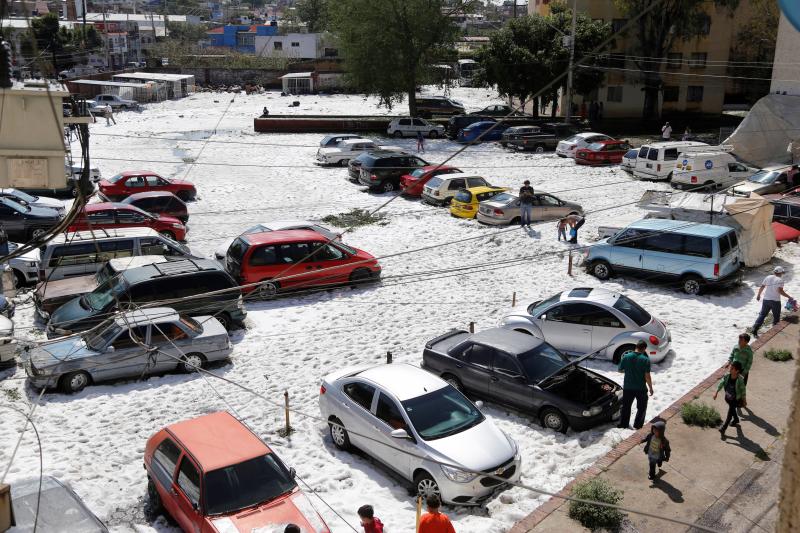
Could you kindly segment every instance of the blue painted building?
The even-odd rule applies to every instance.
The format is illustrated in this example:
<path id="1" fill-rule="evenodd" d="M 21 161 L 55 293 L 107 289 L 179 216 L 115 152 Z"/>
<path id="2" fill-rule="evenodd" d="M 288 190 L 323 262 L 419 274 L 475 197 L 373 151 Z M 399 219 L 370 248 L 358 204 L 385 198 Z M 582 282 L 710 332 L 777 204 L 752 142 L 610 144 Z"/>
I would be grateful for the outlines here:
<path id="1" fill-rule="evenodd" d="M 206 32 L 209 40 L 208 47 L 224 47 L 234 49 L 243 53 L 255 53 L 255 36 L 272 36 L 277 35 L 277 21 L 273 20 L 266 25 L 228 25 L 212 29 Z"/>

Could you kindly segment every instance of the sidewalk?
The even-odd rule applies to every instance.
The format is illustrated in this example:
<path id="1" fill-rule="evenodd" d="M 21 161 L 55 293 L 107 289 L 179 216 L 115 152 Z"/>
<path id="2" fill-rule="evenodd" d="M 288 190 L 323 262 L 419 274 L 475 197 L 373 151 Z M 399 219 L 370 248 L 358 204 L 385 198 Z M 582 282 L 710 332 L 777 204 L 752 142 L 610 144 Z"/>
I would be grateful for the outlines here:
<path id="1" fill-rule="evenodd" d="M 692 522 L 719 530 L 735 532 L 756 531 L 774 531 L 777 518 L 777 507 L 784 442 L 781 437 L 785 430 L 790 408 L 793 379 L 800 353 L 800 324 L 783 322 L 779 326 L 763 333 L 760 339 L 752 343 L 755 355 L 747 390 L 748 404 L 739 428 L 729 428 L 725 440 L 715 428 L 704 429 L 685 425 L 680 416 L 680 405 L 695 398 L 715 406 L 724 418 L 727 408 L 721 393 L 715 402 L 712 398 L 718 381 L 726 371 L 721 368 L 659 415 L 667 420 L 667 433 L 672 449 L 672 457 L 654 483 L 647 479 L 647 461 L 640 441 L 650 430 L 649 425 L 631 435 L 560 491 L 560 495 L 569 495 L 574 483 L 601 475 L 616 488 L 625 491 L 622 506 Z M 511 533 L 544 533 L 589 531 L 568 517 L 568 503 L 558 498 L 552 498 L 511 528 Z M 622 530 L 671 533 L 688 529 L 666 521 L 630 514 Z M 789 349 L 795 358 L 787 362 L 774 362 L 762 357 L 767 349 Z"/>

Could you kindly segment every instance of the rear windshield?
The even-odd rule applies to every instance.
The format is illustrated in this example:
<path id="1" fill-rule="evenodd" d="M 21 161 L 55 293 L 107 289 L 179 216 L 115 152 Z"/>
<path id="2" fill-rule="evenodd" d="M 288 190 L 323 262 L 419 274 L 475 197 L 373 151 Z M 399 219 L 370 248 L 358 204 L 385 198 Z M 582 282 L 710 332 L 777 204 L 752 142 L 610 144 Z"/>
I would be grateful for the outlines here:
<path id="1" fill-rule="evenodd" d="M 602 150 L 605 146 L 604 144 L 597 142 L 598 143 L 593 143 L 589 144 L 586 148 L 591 151 L 598 151 Z"/>
<path id="2" fill-rule="evenodd" d="M 459 190 L 455 195 L 455 200 L 460 201 L 458 202 L 470 203 L 472 199 L 472 195 L 469 191 L 463 190 Z"/>
<path id="3" fill-rule="evenodd" d="M 249 248 L 249 244 L 245 240 L 241 238 L 237 238 L 230 246 L 227 253 L 227 257 L 233 260 L 238 263 L 241 263 L 242 259 Z"/>
<path id="4" fill-rule="evenodd" d="M 116 183 L 125 178 L 125 177 L 127 177 L 122 174 L 118 174 L 108 179 L 110 180 L 107 180 L 112 183 Z"/>
<path id="5" fill-rule="evenodd" d="M 415 178 L 418 178 L 422 176 L 426 172 L 423 168 L 419 168 L 412 171 L 410 175 Z"/>
<path id="6" fill-rule="evenodd" d="M 624 295 L 620 295 L 613 307 L 623 313 L 640 327 L 644 326 L 650 322 L 652 317 L 646 310 Z"/>
<path id="7" fill-rule="evenodd" d="M 637 158 L 637 155 L 639 151 L 637 149 L 633 149 L 626 152 L 626 153 L 624 157 L 626 158 L 633 159 Z"/>
<path id="8" fill-rule="evenodd" d="M 501 193 L 493 197 L 493 201 L 500 203 L 505 203 L 513 201 L 517 199 L 517 197 L 511 194 L 507 193 Z"/>
<path id="9" fill-rule="evenodd" d="M 428 186 L 432 188 L 437 188 L 442 184 L 443 180 L 442 178 L 438 177 L 432 177 L 427 183 Z"/>
<path id="10" fill-rule="evenodd" d="M 733 231 L 721 236 L 719 240 L 720 252 L 720 257 L 724 257 L 730 253 L 734 249 L 738 246 L 738 240 L 734 231 Z"/>
<path id="11" fill-rule="evenodd" d="M 577 135 L 574 135 L 565 140 L 565 142 L 572 143 L 578 142 L 579 141 L 583 138 Z"/>

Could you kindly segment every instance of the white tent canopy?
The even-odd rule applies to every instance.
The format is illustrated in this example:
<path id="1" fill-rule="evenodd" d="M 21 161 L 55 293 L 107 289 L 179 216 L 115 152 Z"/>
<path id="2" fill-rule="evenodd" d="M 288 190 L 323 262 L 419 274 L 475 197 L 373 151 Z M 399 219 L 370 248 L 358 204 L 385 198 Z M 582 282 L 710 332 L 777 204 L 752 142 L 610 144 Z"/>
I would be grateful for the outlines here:
<path id="1" fill-rule="evenodd" d="M 737 128 L 723 143 L 732 145 L 735 155 L 748 163 L 761 167 L 781 163 L 791 164 L 800 160 L 800 96 L 770 94 L 760 99 L 753 107 Z"/>

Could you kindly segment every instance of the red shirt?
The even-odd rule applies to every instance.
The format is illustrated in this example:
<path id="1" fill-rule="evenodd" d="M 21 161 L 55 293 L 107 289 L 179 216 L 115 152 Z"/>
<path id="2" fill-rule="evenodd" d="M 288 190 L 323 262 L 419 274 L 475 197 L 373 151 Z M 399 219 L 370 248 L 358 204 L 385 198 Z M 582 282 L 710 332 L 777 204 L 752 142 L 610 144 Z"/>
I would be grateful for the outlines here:
<path id="1" fill-rule="evenodd" d="M 365 533 L 383 533 L 383 525 L 379 518 L 374 517 L 372 523 L 373 524 L 363 525 Z"/>
<path id="2" fill-rule="evenodd" d="M 456 533 L 447 515 L 440 513 L 426 513 L 420 518 L 419 533 Z"/>

